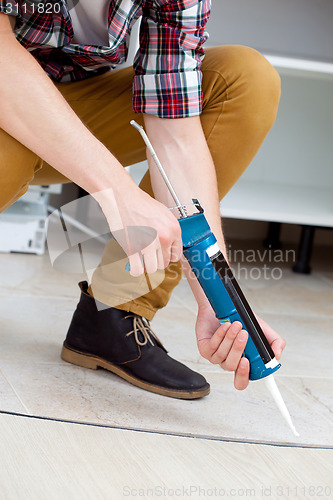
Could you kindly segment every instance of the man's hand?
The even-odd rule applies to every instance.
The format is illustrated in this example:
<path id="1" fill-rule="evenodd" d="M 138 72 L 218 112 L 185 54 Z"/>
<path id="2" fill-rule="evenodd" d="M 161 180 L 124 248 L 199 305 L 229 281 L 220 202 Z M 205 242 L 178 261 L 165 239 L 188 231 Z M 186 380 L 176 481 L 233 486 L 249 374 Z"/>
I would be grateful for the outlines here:
<path id="1" fill-rule="evenodd" d="M 172 262 L 180 260 L 182 253 L 182 243 L 180 226 L 177 220 L 165 206 L 148 195 L 131 181 L 125 186 L 93 193 L 94 198 L 98 201 L 105 215 L 113 235 L 129 258 L 131 276 L 138 276 L 146 272 L 150 274 L 155 272 L 159 269 L 164 269 Z"/>
<path id="2" fill-rule="evenodd" d="M 197 342 L 200 354 L 206 359 L 214 364 L 218 364 L 225 370 L 235 372 L 234 383 L 235 388 L 239 390 L 243 390 L 248 386 L 249 380 L 249 361 L 242 355 L 247 341 L 248 335 L 246 331 L 242 329 L 241 323 L 237 321 L 231 324 L 227 323 L 221 325 L 216 317 L 214 312 L 210 305 L 199 308 L 196 327 Z M 271 346 L 276 358 L 280 359 L 283 350 L 286 344 L 284 340 L 264 321 L 257 317 L 257 319 L 265 335 Z"/>

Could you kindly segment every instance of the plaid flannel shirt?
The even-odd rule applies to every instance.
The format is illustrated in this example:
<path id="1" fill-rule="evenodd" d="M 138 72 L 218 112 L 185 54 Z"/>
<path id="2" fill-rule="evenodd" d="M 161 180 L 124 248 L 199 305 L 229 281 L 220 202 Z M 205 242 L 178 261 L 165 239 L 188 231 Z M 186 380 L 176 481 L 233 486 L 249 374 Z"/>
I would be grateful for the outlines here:
<path id="1" fill-rule="evenodd" d="M 108 19 L 109 31 L 109 47 L 82 45 L 72 43 L 73 33 L 70 11 L 78 0 L 0 0 L 0 12 L 16 16 L 15 33 L 17 39 L 37 60 L 50 77 L 57 82 L 80 80 L 109 70 L 126 60 L 128 49 L 128 36 L 135 21 L 141 16 L 140 45 L 133 64 L 135 75 L 133 81 L 133 108 L 135 112 L 152 114 L 165 118 L 179 118 L 198 115 L 202 111 L 201 64 L 204 53 L 202 46 L 208 36 L 205 30 L 210 11 L 211 0 L 111 0 Z"/>

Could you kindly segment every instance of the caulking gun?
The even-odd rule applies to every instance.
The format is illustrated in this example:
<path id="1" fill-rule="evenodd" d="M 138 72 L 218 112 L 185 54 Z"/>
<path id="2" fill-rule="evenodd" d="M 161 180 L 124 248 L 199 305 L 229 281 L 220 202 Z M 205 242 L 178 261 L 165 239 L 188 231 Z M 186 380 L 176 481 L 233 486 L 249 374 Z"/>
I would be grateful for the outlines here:
<path id="1" fill-rule="evenodd" d="M 203 209 L 197 199 L 192 199 L 195 213 L 189 216 L 187 207 L 181 204 L 143 128 L 134 121 L 129 122 L 139 131 L 159 170 L 175 202 L 180 215 L 178 220 L 181 227 L 183 247 L 183 252 L 211 305 L 220 323 L 240 321 L 243 327 L 248 333 L 248 340 L 243 355 L 249 360 L 250 366 L 249 380 L 257 380 L 265 378 L 268 387 L 282 414 L 293 431 L 297 435 L 295 428 L 292 423 L 290 416 L 275 382 L 273 374 L 282 366 L 277 360 L 256 318 L 221 251 L 205 217 Z"/>

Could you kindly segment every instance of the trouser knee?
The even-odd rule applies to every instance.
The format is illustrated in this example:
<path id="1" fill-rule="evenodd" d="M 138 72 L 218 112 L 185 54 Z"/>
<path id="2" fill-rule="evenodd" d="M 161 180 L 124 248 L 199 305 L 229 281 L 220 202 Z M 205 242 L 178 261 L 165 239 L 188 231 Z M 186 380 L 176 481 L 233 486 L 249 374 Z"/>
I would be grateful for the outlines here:
<path id="1" fill-rule="evenodd" d="M 280 94 L 280 81 L 279 76 L 275 70 L 263 56 L 251 48 L 239 46 L 222 46 L 208 49 L 202 65 L 203 79 L 203 112 L 201 116 L 201 121 L 210 151 L 215 165 L 220 199 L 224 197 L 250 164 L 259 149 L 275 120 Z"/>
<path id="2" fill-rule="evenodd" d="M 264 56 L 254 49 L 243 46 L 234 45 L 230 46 L 223 46 L 207 49 L 205 58 L 202 65 L 203 74 L 204 108 L 221 106 L 224 102 L 229 101 L 239 113 L 239 118 L 248 121 L 248 125 L 260 126 L 269 130 L 275 121 L 281 90 L 281 84 L 279 75 L 275 69 Z"/>

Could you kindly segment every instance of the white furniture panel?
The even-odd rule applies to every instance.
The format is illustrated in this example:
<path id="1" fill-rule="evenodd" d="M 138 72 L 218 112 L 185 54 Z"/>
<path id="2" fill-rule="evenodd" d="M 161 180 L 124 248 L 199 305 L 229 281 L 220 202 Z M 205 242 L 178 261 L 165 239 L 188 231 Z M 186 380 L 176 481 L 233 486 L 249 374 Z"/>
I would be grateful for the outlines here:
<path id="1" fill-rule="evenodd" d="M 208 45 L 236 43 L 252 46 L 262 52 L 278 71 L 282 82 L 282 94 L 277 120 L 261 149 L 246 172 L 221 203 L 221 214 L 225 217 L 250 219 L 333 227 L 333 30 L 333 2 L 329 0 L 319 0 L 315 2 L 308 0 L 235 0 L 231 2 L 213 0 L 212 15 L 208 27 L 210 35 Z"/>

